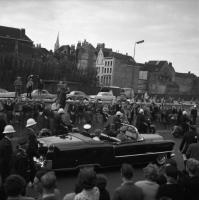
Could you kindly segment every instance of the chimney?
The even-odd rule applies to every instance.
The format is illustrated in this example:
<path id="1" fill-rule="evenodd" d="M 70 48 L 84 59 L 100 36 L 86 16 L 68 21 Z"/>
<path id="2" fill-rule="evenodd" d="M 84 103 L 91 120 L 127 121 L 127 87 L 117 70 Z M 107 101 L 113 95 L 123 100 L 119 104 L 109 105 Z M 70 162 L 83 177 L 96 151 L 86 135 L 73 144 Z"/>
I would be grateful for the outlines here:
<path id="1" fill-rule="evenodd" d="M 23 38 L 25 38 L 25 29 L 21 29 L 20 32 L 20 36 L 21 40 Z"/>

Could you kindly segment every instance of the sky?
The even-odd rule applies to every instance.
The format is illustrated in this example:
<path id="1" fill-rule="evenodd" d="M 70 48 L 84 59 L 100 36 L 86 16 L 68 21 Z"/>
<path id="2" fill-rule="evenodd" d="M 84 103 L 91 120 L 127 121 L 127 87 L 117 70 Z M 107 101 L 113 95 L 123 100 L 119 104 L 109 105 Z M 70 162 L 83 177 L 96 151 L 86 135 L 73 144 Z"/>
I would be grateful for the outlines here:
<path id="1" fill-rule="evenodd" d="M 199 77 L 199 0 L 0 0 L 0 25 L 18 28 L 25 28 L 27 36 L 36 44 L 40 44 L 49 50 L 53 48 L 59 31 L 59 39 L 60 45 L 74 44 L 85 39 L 95 47 L 99 43 L 105 43 L 106 48 L 111 48 L 115 51 L 133 56 L 134 52 L 134 45 L 136 41 L 144 40 L 145 43 L 137 44 L 135 50 L 135 58 L 136 62 L 143 63 L 153 60 L 166 60 L 172 63 L 176 71 L 185 73 L 190 72 L 194 73 Z"/>

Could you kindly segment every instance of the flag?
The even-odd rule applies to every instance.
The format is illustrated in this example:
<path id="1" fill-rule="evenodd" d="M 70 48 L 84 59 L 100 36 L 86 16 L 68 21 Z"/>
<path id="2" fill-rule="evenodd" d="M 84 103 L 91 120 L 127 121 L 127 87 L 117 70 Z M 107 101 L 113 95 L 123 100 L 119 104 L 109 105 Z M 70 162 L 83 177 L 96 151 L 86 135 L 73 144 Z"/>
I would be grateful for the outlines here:
<path id="1" fill-rule="evenodd" d="M 140 40 L 142 41 L 137 41 L 136 44 L 139 44 L 144 42 L 144 40 Z"/>
<path id="2" fill-rule="evenodd" d="M 54 46 L 54 53 L 58 48 L 59 50 L 59 33 L 58 33 L 56 42 Z"/>

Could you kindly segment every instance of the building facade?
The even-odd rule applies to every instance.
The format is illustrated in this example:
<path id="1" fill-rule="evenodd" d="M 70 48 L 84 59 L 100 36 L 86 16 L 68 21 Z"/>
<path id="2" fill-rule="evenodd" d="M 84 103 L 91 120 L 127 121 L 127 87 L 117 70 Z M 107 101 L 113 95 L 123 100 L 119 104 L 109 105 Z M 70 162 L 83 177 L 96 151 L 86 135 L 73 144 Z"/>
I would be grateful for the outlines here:
<path id="1" fill-rule="evenodd" d="M 96 49 L 91 45 L 93 44 L 88 43 L 85 39 L 83 43 L 79 42 L 78 42 L 76 50 L 77 62 L 77 68 L 83 72 L 87 69 L 91 67 L 95 67 L 96 59 Z"/>
<path id="2" fill-rule="evenodd" d="M 138 84 L 138 88 L 137 92 L 139 93 L 143 93 L 147 92 L 150 94 L 175 94 L 179 92 L 179 87 L 177 83 L 175 81 L 175 71 L 171 63 L 169 63 L 166 61 L 150 61 L 142 65 L 141 63 L 139 66 Z"/>
<path id="3" fill-rule="evenodd" d="M 33 41 L 26 35 L 25 30 L 26 29 L 22 29 L 14 28 L 10 27 L 0 26 L 0 54 L 14 54 L 18 55 L 23 54 L 23 56 L 32 56 L 33 50 Z"/>
<path id="4" fill-rule="evenodd" d="M 176 71 L 175 78 L 176 82 L 179 86 L 179 93 L 183 95 L 195 95 L 197 92 L 198 94 L 197 89 L 193 89 L 196 88 L 197 88 L 197 76 L 189 72 L 187 73 L 177 73 Z"/>
<path id="5" fill-rule="evenodd" d="M 97 76 L 98 82 L 100 86 L 110 86 L 127 87 L 132 88 L 134 83 L 133 78 L 134 74 L 133 74 L 135 62 L 131 56 L 125 55 L 118 53 L 114 52 L 110 49 L 105 48 L 104 43 L 99 50 L 99 49 L 97 57 L 96 62 Z"/>

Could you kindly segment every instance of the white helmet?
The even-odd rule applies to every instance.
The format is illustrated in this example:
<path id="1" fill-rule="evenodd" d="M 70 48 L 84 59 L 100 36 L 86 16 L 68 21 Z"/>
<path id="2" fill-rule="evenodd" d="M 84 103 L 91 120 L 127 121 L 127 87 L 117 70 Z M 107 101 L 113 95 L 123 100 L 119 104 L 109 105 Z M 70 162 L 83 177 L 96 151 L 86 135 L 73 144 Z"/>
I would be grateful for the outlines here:
<path id="1" fill-rule="evenodd" d="M 58 114 L 64 114 L 65 112 L 63 108 L 61 108 L 58 110 Z"/>
<path id="2" fill-rule="evenodd" d="M 6 125 L 4 128 L 3 134 L 4 132 L 4 134 L 11 133 L 15 133 L 16 132 L 13 126 L 11 125 Z"/>
<path id="3" fill-rule="evenodd" d="M 86 124 L 82 127 L 86 130 L 87 130 L 91 129 L 91 125 L 90 124 Z"/>
<path id="4" fill-rule="evenodd" d="M 141 108 L 139 111 L 140 114 L 143 114 L 144 112 L 145 111 Z"/>
<path id="5" fill-rule="evenodd" d="M 119 111 L 117 111 L 116 114 L 116 116 L 123 116 L 123 113 Z"/>
<path id="6" fill-rule="evenodd" d="M 37 124 L 37 122 L 32 118 L 30 118 L 27 120 L 26 127 L 29 127 Z"/>
<path id="7" fill-rule="evenodd" d="M 183 115 L 187 115 L 187 112 L 185 111 L 182 112 Z"/>

